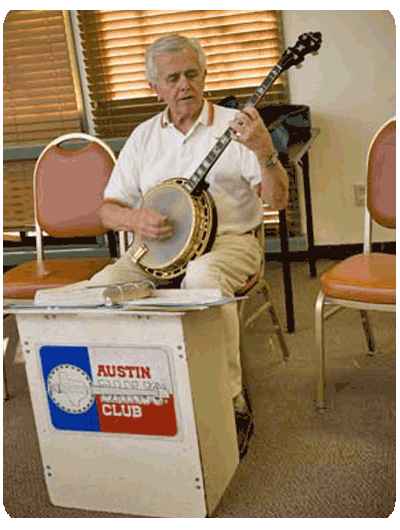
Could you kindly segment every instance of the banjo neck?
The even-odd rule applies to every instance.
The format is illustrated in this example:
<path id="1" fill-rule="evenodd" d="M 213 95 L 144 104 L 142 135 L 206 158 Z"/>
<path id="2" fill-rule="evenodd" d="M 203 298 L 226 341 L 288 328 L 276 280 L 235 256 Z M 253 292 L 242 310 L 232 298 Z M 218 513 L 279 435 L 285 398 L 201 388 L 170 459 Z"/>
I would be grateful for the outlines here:
<path id="1" fill-rule="evenodd" d="M 191 176 L 183 185 L 191 195 L 195 195 L 208 188 L 209 185 L 204 180 L 213 166 L 228 146 L 234 135 L 234 130 L 229 126 L 220 137 L 217 142 Z M 245 107 L 256 107 L 270 87 L 279 76 L 283 70 L 283 68 L 277 64 L 264 80 L 247 102 Z"/>
<path id="2" fill-rule="evenodd" d="M 256 107 L 267 91 L 282 72 L 294 65 L 299 66 L 304 60 L 305 56 L 309 53 L 317 53 L 321 45 L 321 32 L 309 32 L 301 35 L 294 46 L 287 48 L 278 62 L 247 102 L 245 106 Z M 229 126 L 220 137 L 215 145 L 189 179 L 185 181 L 182 185 L 192 196 L 198 195 L 210 185 L 204 181 L 210 170 L 234 137 L 234 130 Z"/>

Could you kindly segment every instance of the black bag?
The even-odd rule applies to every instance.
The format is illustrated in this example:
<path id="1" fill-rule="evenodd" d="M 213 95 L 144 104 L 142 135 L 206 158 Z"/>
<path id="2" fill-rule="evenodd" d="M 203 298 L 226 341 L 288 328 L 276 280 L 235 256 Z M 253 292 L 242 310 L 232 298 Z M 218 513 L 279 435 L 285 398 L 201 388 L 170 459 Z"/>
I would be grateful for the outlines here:
<path id="1" fill-rule="evenodd" d="M 258 111 L 267 127 L 269 131 L 281 161 L 285 162 L 287 158 L 287 151 L 290 146 L 296 143 L 305 142 L 311 138 L 311 123 L 310 108 L 305 105 L 296 105 L 289 104 L 285 105 L 268 105 L 258 109 Z M 239 109 L 239 104 L 234 96 L 229 96 L 222 100 L 218 105 Z"/>
<path id="2" fill-rule="evenodd" d="M 311 137 L 311 123 L 310 108 L 305 105 L 270 105 L 257 109 L 271 134 L 275 147 L 279 154 L 287 155 L 287 148 L 294 144 L 308 141 Z"/>

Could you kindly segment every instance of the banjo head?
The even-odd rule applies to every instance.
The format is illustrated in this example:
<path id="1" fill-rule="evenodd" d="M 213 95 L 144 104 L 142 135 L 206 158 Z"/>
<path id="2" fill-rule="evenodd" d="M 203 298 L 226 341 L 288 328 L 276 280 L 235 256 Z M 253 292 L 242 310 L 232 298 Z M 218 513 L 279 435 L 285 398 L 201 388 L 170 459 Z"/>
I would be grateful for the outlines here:
<path id="1" fill-rule="evenodd" d="M 175 263 L 185 255 L 188 244 L 192 239 L 196 224 L 197 214 L 196 208 L 189 193 L 184 188 L 174 181 L 166 181 L 152 189 L 145 195 L 141 208 L 152 209 L 166 216 L 173 229 L 173 234 L 171 238 L 163 240 L 154 240 L 145 238 L 139 235 L 135 235 L 133 246 L 133 252 L 143 244 L 149 249 L 140 260 L 139 265 L 153 269 L 162 269 L 167 268 Z"/>

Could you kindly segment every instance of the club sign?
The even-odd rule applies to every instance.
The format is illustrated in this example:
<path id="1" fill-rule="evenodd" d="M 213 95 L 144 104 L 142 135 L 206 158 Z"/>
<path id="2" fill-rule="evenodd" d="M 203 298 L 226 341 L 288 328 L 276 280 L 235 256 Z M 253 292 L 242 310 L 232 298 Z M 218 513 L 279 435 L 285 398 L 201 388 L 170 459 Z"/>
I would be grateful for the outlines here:
<path id="1" fill-rule="evenodd" d="M 168 352 L 160 348 L 130 348 L 71 346 L 46 346 L 40 347 L 40 357 L 51 420 L 54 427 L 61 430 L 86 431 L 162 436 L 174 436 L 178 433 L 171 373 Z"/>

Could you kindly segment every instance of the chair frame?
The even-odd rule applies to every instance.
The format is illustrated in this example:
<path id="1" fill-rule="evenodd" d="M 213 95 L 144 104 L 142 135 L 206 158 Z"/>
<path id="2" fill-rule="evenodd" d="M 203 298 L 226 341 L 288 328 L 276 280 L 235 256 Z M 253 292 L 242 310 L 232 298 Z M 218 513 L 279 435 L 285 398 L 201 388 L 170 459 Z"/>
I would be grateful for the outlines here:
<path id="1" fill-rule="evenodd" d="M 244 335 L 245 331 L 249 325 L 265 311 L 268 311 L 274 328 L 276 338 L 281 349 L 283 362 L 286 362 L 290 356 L 275 309 L 272 302 L 272 298 L 268 283 L 265 277 L 265 229 L 264 222 L 256 228 L 256 235 L 263 251 L 260 270 L 259 277 L 255 283 L 245 291 L 236 296 L 244 297 L 237 300 L 237 309 L 239 321 L 240 353 L 240 359 L 242 371 L 242 387 L 249 414 L 252 422 L 254 422 L 254 410 L 248 381 L 246 373 L 247 373 L 245 360 Z M 251 297 L 255 296 L 260 293 L 264 296 L 264 303 L 250 316 L 244 321 L 244 310 L 247 300 Z M 274 346 L 272 337 L 270 343 Z"/>
<path id="2" fill-rule="evenodd" d="M 111 148 L 103 141 L 91 135 L 84 133 L 77 132 L 75 133 L 69 133 L 58 137 L 53 140 L 46 146 L 37 159 L 34 170 L 33 179 L 33 195 L 34 203 L 35 225 L 36 251 L 36 258 L 38 263 L 43 263 L 44 258 L 43 243 L 43 231 L 38 222 L 37 207 L 36 184 L 36 171 L 41 159 L 51 147 L 60 145 L 62 143 L 73 140 L 82 140 L 90 142 L 95 142 L 105 149 L 112 159 L 115 166 L 116 158 Z"/>
<path id="3" fill-rule="evenodd" d="M 324 322 L 339 311 L 346 308 L 355 309 L 360 311 L 361 320 L 366 343 L 366 355 L 370 356 L 374 356 L 377 352 L 374 338 L 367 314 L 367 310 L 374 310 L 384 312 L 396 312 L 396 304 L 372 303 L 357 301 L 352 301 L 334 298 L 327 296 L 320 290 L 316 300 L 315 313 L 315 335 L 319 353 L 319 376 L 317 402 L 317 408 L 322 410 L 329 408 L 329 404 L 326 400 L 326 358 L 325 337 Z M 366 255 L 372 253 L 372 219 L 366 203 L 365 208 L 364 235 L 363 244 L 363 254 Z M 381 126 L 374 136 L 370 144 L 367 157 L 368 162 L 372 147 L 382 130 L 395 119 L 390 119 Z M 325 306 L 331 307 L 324 313 Z"/>
<path id="4" fill-rule="evenodd" d="M 103 141 L 91 135 L 83 133 L 78 132 L 74 133 L 70 133 L 57 137 L 48 144 L 46 146 L 40 154 L 36 162 L 33 175 L 33 188 L 35 232 L 36 246 L 35 252 L 36 254 L 36 262 L 42 266 L 45 260 L 43 246 L 43 231 L 38 221 L 36 182 L 36 173 L 38 165 L 44 155 L 51 147 L 59 145 L 67 141 L 83 140 L 89 142 L 94 142 L 101 146 L 110 156 L 114 164 L 116 163 L 116 158 L 111 148 Z M 7 383 L 5 361 L 3 355 L 3 400 L 11 399 Z M 8 316 L 8 313 L 4 313 L 3 319 Z M 119 232 L 120 238 L 121 239 L 123 232 Z M 111 251 L 111 240 L 110 242 L 110 253 Z"/>
<path id="5" fill-rule="evenodd" d="M 281 348 L 283 360 L 286 361 L 290 356 L 282 331 L 279 321 L 272 302 L 272 298 L 268 283 L 265 277 L 265 261 L 264 250 L 261 265 L 260 276 L 258 280 L 245 294 L 245 298 L 238 300 L 238 313 L 240 325 L 241 349 L 243 353 L 243 335 L 248 326 L 265 311 L 268 311 L 272 321 L 274 330 L 280 347 Z M 244 320 L 244 310 L 247 299 L 258 294 L 258 293 L 262 293 L 265 299 L 265 301 L 251 316 Z M 261 248 L 265 250 L 265 228 L 263 223 L 256 230 L 256 234 Z"/>

